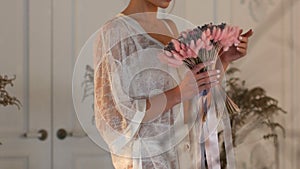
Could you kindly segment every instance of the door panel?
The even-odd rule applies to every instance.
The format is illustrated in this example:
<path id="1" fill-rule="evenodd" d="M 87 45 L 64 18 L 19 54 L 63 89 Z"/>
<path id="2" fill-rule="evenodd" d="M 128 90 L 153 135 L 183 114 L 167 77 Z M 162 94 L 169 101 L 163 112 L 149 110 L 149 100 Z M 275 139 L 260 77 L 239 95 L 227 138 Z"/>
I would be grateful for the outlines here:
<path id="1" fill-rule="evenodd" d="M 54 169 L 69 168 L 88 168 L 92 169 L 107 168 L 113 168 L 111 163 L 110 154 L 99 147 L 85 134 L 77 118 L 75 110 L 73 109 L 72 92 L 72 78 L 75 61 L 83 45 L 93 33 L 97 31 L 105 21 L 111 18 L 124 8 L 126 4 L 126 1 L 121 1 L 117 4 L 113 2 L 107 2 L 96 0 L 85 1 L 73 0 L 53 0 L 53 66 L 53 101 L 54 135 L 53 141 L 54 143 Z M 90 123 L 96 128 L 93 121 L 93 112 L 92 107 L 93 101 L 89 98 L 88 104 L 86 111 Z M 66 138 L 62 139 L 57 138 L 56 134 L 59 129 L 63 129 L 68 135 Z M 77 83 L 82 83 L 84 79 L 85 64 L 80 64 L 82 72 L 82 81 Z M 92 59 L 86 61 L 86 63 L 92 66 Z M 83 92 L 84 88 L 82 88 L 82 91 L 77 91 L 79 94 Z"/>
<path id="2" fill-rule="evenodd" d="M 16 76 L 13 87 L 7 86 L 7 89 L 12 96 L 17 96 L 23 105 L 19 111 L 15 106 L 4 107 L 0 107 L 0 141 L 3 145 L 0 146 L 0 168 L 33 169 L 51 169 L 51 140 L 48 136 L 44 142 L 38 139 L 39 136 L 38 131 L 43 129 L 50 134 L 51 130 L 51 93 L 51 41 L 50 0 L 34 0 L 29 2 L 29 0 L 7 0 L 0 2 L 0 20 L 1 24 L 0 37 L 0 48 L 1 64 L 0 69 L 1 75 L 7 74 L 10 77 Z M 28 137 L 24 137 L 25 132 Z"/>

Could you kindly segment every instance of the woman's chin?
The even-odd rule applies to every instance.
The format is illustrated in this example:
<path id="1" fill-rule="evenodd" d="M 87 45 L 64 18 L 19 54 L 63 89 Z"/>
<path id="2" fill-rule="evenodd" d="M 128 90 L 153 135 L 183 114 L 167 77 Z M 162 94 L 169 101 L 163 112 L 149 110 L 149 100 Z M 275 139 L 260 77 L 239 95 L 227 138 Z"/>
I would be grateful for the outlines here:
<path id="1" fill-rule="evenodd" d="M 166 3 L 161 4 L 159 7 L 164 9 L 168 8 L 170 3 L 168 2 L 164 2 Z"/>

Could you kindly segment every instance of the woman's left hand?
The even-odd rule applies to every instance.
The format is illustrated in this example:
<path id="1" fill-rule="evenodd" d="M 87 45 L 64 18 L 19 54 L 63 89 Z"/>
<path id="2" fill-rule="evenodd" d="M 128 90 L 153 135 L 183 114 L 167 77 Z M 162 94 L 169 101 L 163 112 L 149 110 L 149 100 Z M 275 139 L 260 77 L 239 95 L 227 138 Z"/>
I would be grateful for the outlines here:
<path id="1" fill-rule="evenodd" d="M 239 59 L 247 54 L 248 44 L 249 39 L 253 34 L 253 32 L 251 28 L 249 31 L 239 36 L 240 43 L 236 45 L 230 47 L 228 51 L 222 53 L 224 54 L 220 55 L 220 59 L 222 62 L 224 67 L 227 67 L 227 65 L 234 61 Z M 223 64 L 227 64 L 226 66 Z"/>

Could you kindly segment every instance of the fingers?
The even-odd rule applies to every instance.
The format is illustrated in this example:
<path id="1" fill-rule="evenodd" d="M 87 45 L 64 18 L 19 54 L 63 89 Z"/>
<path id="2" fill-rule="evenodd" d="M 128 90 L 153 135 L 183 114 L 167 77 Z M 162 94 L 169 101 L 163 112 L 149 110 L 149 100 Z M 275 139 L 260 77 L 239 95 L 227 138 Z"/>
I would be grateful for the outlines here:
<path id="1" fill-rule="evenodd" d="M 248 44 L 246 43 L 241 43 L 239 44 L 235 47 L 240 48 L 247 49 Z"/>
<path id="2" fill-rule="evenodd" d="M 248 37 L 246 37 L 240 36 L 239 39 L 241 43 L 248 43 Z"/>
<path id="3" fill-rule="evenodd" d="M 204 72 L 203 72 L 195 75 L 195 79 L 198 81 L 202 79 L 205 79 L 211 77 L 220 76 L 220 72 L 222 71 L 219 70 L 212 70 Z"/>
<path id="4" fill-rule="evenodd" d="M 243 42 L 246 43 L 248 42 L 249 36 L 250 38 L 253 34 L 253 30 L 251 29 L 245 33 L 241 35 L 240 35 L 239 39 L 242 44 Z"/>
<path id="5" fill-rule="evenodd" d="M 236 50 L 240 53 L 241 53 L 241 56 L 245 56 L 247 53 L 248 43 L 247 42 L 243 42 L 241 43 L 236 46 Z M 245 40 L 248 41 L 248 40 L 249 39 Z"/>
<path id="6" fill-rule="evenodd" d="M 211 61 L 213 62 L 207 62 L 201 63 L 197 65 L 192 69 L 192 73 L 195 74 L 197 74 L 199 71 L 207 66 L 211 65 L 216 62 Z"/>
<path id="7" fill-rule="evenodd" d="M 172 57 L 167 55 L 168 54 L 162 53 L 161 53 L 157 56 L 160 61 L 169 65 L 173 67 L 177 67 L 183 64 L 183 61 L 182 60 L 178 60 Z"/>
<path id="8" fill-rule="evenodd" d="M 221 75 L 216 75 L 218 76 L 211 76 L 197 81 L 198 86 L 209 84 L 215 82 L 219 82 L 220 76 Z"/>
<path id="9" fill-rule="evenodd" d="M 241 53 L 242 56 L 245 56 L 247 54 L 247 50 L 249 38 L 250 37 L 253 35 L 253 30 L 251 29 L 245 33 L 241 35 L 240 35 L 239 39 L 241 43 L 237 44 L 236 45 L 236 50 Z"/>
<path id="10" fill-rule="evenodd" d="M 170 52 L 172 53 L 175 59 L 180 60 L 184 60 L 184 57 L 179 53 L 174 51 Z"/>
<path id="11" fill-rule="evenodd" d="M 208 84 L 198 86 L 199 93 L 200 92 L 204 90 L 207 90 L 214 87 L 218 85 L 220 83 L 217 81 L 213 82 L 212 82 Z"/>
<path id="12" fill-rule="evenodd" d="M 239 35 L 241 35 L 243 31 L 243 29 L 240 29 Z"/>
<path id="13" fill-rule="evenodd" d="M 250 37 L 253 35 L 253 30 L 251 29 L 249 30 L 245 33 L 241 35 L 241 36 L 249 38 Z"/>
<path id="14" fill-rule="evenodd" d="M 247 50 L 248 49 L 244 48 L 237 47 L 237 51 L 241 53 L 243 57 L 245 54 L 246 56 L 247 51 Z"/>
<path id="15" fill-rule="evenodd" d="M 220 70 L 211 70 L 213 71 L 209 71 L 201 73 L 196 75 L 195 77 L 197 81 L 198 90 L 201 91 L 207 89 L 209 89 L 217 85 L 218 83 L 219 85 L 220 79 Z"/>

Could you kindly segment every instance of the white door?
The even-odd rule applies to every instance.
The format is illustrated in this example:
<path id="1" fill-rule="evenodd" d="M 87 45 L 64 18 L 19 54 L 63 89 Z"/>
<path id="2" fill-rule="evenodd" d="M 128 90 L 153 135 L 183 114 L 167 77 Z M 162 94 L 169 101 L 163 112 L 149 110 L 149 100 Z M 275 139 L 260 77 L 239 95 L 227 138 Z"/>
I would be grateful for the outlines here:
<path id="1" fill-rule="evenodd" d="M 23 105 L 20 110 L 13 106 L 6 107 L 0 106 L 0 142 L 3 142 L 0 146 L 0 169 L 51 169 L 51 88 L 51 14 L 50 16 L 51 5 L 50 0 L 30 0 L 14 0 L 0 0 L 0 75 L 6 74 L 10 77 L 16 76 L 13 87 L 7 86 L 7 89 L 12 96 L 17 96 Z M 38 131 L 44 131 L 44 140 L 40 140 L 41 136 Z M 28 137 L 24 137 L 25 132 Z"/>
<path id="2" fill-rule="evenodd" d="M 122 10 L 126 6 L 126 1 L 115 1 L 91 0 L 87 1 L 67 0 L 53 0 L 53 117 L 54 121 L 53 130 L 54 133 L 53 144 L 54 169 L 81 169 L 85 168 L 92 169 L 98 169 L 102 168 L 109 169 L 113 168 L 110 156 L 110 154 L 99 147 L 85 134 L 78 120 L 73 106 L 72 97 L 72 77 L 75 61 L 81 49 L 85 42 L 94 32 L 100 28 L 102 24 Z M 88 123 L 96 129 L 94 125 L 92 104 L 93 96 L 88 96 L 86 102 L 87 105 L 85 110 L 87 114 Z M 86 64 L 92 66 L 92 58 L 87 58 L 84 63 L 78 64 L 81 71 L 80 78 L 83 80 L 77 82 L 81 84 L 84 80 L 84 76 Z M 75 91 L 77 96 L 84 97 L 80 93 L 84 91 L 84 88 Z"/>
<path id="3" fill-rule="evenodd" d="M 21 0 L 8 0 L 0 2 L 0 71 L 1 75 L 7 74 L 10 78 L 16 75 L 13 88 L 8 85 L 7 89 L 13 96 L 17 96 L 23 105 L 19 111 L 16 107 L 0 107 L 0 169 L 45 169 L 108 168 L 112 168 L 110 155 L 97 146 L 89 139 L 81 128 L 73 108 L 71 91 L 73 87 L 71 83 L 74 63 L 81 47 L 90 35 L 100 27 L 106 20 L 114 15 L 124 7 L 126 2 L 115 5 L 111 3 L 105 6 L 99 1 L 91 1 L 87 2 L 70 0 Z M 48 134 L 44 140 L 40 140 L 44 133 Z"/>

